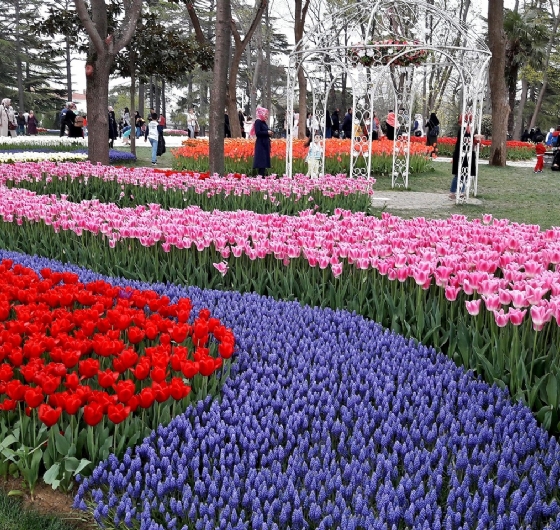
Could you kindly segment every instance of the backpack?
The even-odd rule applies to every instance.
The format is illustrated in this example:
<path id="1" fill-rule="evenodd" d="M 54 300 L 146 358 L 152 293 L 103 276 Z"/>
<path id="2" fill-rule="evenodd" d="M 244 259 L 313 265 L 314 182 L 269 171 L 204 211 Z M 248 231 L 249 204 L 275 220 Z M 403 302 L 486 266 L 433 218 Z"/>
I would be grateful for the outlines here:
<path id="1" fill-rule="evenodd" d="M 434 125 L 429 131 L 428 136 L 432 137 L 436 137 L 439 136 L 440 131 L 439 126 L 440 125 Z"/>
<path id="2" fill-rule="evenodd" d="M 84 118 L 81 116 L 76 116 L 75 120 L 74 121 L 74 126 L 77 127 L 83 127 L 84 125 Z"/>

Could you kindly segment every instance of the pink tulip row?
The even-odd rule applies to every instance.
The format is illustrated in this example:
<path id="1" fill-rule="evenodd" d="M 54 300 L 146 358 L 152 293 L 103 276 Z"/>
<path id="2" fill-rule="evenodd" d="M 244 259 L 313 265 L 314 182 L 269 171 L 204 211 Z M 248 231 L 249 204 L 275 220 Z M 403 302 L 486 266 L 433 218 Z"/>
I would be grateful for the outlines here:
<path id="1" fill-rule="evenodd" d="M 161 245 L 164 250 L 194 248 L 200 251 L 212 247 L 225 259 L 247 255 L 252 261 L 270 255 L 288 265 L 290 260 L 303 257 L 311 267 L 330 268 L 334 276 L 340 276 L 345 263 L 361 269 L 374 269 L 391 280 L 402 282 L 410 278 L 426 290 L 433 284 L 443 288 L 447 300 L 454 301 L 461 290 L 475 299 L 467 303 L 467 309 L 474 316 L 483 306 L 493 313 L 499 326 L 520 324 L 528 311 L 536 330 L 554 318 L 560 325 L 560 227 L 542 231 L 535 225 L 520 225 L 486 215 L 480 220 L 469 221 L 463 216 L 456 215 L 446 220 L 404 219 L 385 214 L 380 219 L 360 213 L 338 210 L 331 216 L 306 211 L 297 216 L 259 214 L 249 211 L 225 212 L 218 211 L 208 212 L 195 207 L 165 210 L 156 204 L 129 209 L 92 201 L 76 203 L 19 189 L 3 189 L 0 198 L 0 214 L 5 222 L 20 222 L 24 219 L 51 225 L 55 231 L 70 230 L 80 235 L 85 231 L 105 235 L 111 248 L 130 238 L 139 240 L 143 246 Z M 214 264 L 222 274 L 227 274 L 227 263 Z"/>
<path id="2" fill-rule="evenodd" d="M 328 197 L 334 197 L 339 195 L 362 194 L 373 195 L 374 179 L 358 178 L 349 178 L 345 175 L 325 175 L 317 179 L 312 179 L 300 174 L 290 178 L 251 177 L 228 175 L 223 177 L 218 175 L 210 176 L 201 179 L 199 173 L 193 173 L 155 170 L 151 168 L 131 168 L 94 165 L 88 162 L 82 163 L 59 163 L 43 162 L 41 163 L 18 163 L 4 167 L 0 180 L 0 185 L 12 180 L 16 184 L 23 181 L 40 182 L 50 182 L 54 179 L 86 182 L 90 179 L 100 179 L 104 181 L 155 189 L 159 187 L 168 190 L 192 190 L 196 193 L 210 196 L 219 194 L 240 196 L 255 193 L 267 193 L 273 202 L 275 196 L 293 197 L 297 198 L 306 197 L 315 192 L 319 192 Z"/>

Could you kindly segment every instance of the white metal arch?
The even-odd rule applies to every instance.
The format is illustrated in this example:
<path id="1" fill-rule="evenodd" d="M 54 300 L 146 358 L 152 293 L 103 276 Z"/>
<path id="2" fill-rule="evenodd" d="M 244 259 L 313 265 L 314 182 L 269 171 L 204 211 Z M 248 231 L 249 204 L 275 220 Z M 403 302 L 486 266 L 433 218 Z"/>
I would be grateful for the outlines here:
<path id="1" fill-rule="evenodd" d="M 393 146 L 392 186 L 408 186 L 410 148 L 411 116 L 415 93 L 414 74 L 419 70 L 437 67 L 443 62 L 454 67 L 461 85 L 461 106 L 463 119 L 461 125 L 461 160 L 466 159 L 468 164 L 460 169 L 458 186 L 457 201 L 467 200 L 471 191 L 477 192 L 477 172 L 471 180 L 472 147 L 473 143 L 469 130 L 480 130 L 486 73 L 491 54 L 483 40 L 471 28 L 424 0 L 366 0 L 346 7 L 322 19 L 296 46 L 290 57 L 288 77 L 286 174 L 292 176 L 294 130 L 292 120 L 299 68 L 304 69 L 312 99 L 311 113 L 324 131 L 329 90 L 339 75 L 347 73 L 353 95 L 354 121 L 362 122 L 372 116 L 381 91 L 390 87 L 396 120 L 395 127 L 398 131 Z M 350 151 L 350 175 L 370 176 L 371 171 L 372 137 L 370 128 L 368 134 L 352 136 Z M 348 37 L 344 43 L 334 42 L 328 29 L 338 27 L 343 22 Z M 324 171 L 324 155 L 320 166 Z"/>

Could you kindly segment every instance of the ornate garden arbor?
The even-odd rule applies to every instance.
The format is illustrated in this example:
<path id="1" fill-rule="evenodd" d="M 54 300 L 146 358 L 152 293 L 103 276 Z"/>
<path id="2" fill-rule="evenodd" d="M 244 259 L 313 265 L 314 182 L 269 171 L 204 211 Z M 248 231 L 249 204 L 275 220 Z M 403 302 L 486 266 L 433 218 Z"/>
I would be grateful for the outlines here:
<path id="1" fill-rule="evenodd" d="M 295 98 L 298 87 L 298 72 L 301 67 L 306 75 L 308 92 L 312 97 L 311 113 L 324 132 L 328 96 L 339 76 L 345 75 L 353 96 L 353 130 L 350 153 L 350 175 L 355 176 L 371 176 L 372 139 L 369 124 L 375 111 L 382 122 L 387 111 L 393 110 L 395 114 L 395 139 L 393 147 L 392 185 L 408 187 L 412 114 L 416 94 L 421 90 L 419 81 L 429 79 L 436 69 L 444 69 L 444 82 L 460 87 L 459 106 L 462 110 L 461 144 L 463 157 L 469 162 L 459 176 L 458 190 L 464 190 L 464 198 L 457 192 L 457 201 L 468 199 L 469 193 L 477 191 L 477 177 L 471 178 L 472 144 L 471 127 L 479 131 L 487 68 L 491 55 L 485 43 L 470 29 L 447 13 L 422 0 L 366 0 L 349 6 L 332 15 L 327 16 L 300 41 L 290 56 L 288 77 L 286 174 L 292 176 L 294 124 L 292 118 Z M 336 29 L 344 25 L 347 44 L 340 44 Z M 324 173 L 324 154 L 320 166 Z"/>

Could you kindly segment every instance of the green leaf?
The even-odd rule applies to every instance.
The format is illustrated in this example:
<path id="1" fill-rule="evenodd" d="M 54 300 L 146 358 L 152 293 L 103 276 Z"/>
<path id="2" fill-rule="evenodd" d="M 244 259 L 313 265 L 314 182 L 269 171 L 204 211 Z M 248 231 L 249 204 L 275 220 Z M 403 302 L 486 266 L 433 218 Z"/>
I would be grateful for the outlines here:
<path id="1" fill-rule="evenodd" d="M 60 471 L 60 463 L 56 463 L 50 467 L 44 474 L 43 479 L 46 484 L 51 485 L 53 489 L 57 489 L 61 481 L 57 479 Z"/>
<path id="2" fill-rule="evenodd" d="M 63 436 L 57 431 L 54 432 L 54 433 L 56 449 L 62 456 L 67 456 L 70 448 L 70 444 L 67 439 Z"/>
<path id="3" fill-rule="evenodd" d="M 546 387 L 547 396 L 548 400 L 548 404 L 556 410 L 558 403 L 558 384 L 557 377 L 551 373 L 548 375 L 548 379 Z"/>
<path id="4" fill-rule="evenodd" d="M 11 490 L 8 492 L 8 496 L 23 496 L 24 494 L 25 493 L 21 490 Z"/>

